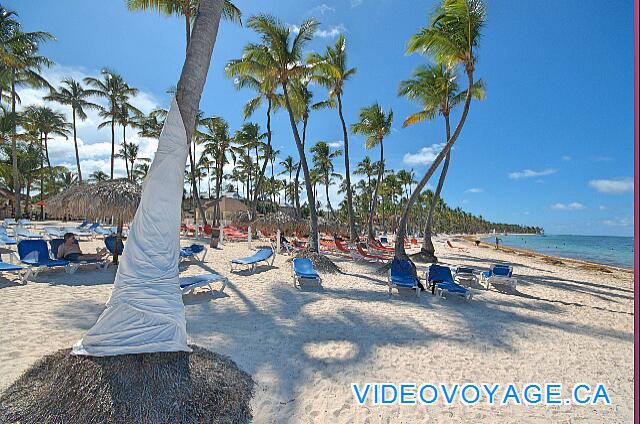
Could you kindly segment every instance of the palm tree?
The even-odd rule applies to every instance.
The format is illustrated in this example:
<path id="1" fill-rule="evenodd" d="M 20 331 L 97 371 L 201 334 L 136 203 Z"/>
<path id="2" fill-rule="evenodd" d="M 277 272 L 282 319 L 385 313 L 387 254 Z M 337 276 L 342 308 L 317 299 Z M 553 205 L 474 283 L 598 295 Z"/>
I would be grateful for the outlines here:
<path id="1" fill-rule="evenodd" d="M 329 146 L 326 142 L 321 141 L 311 148 L 311 152 L 313 153 L 313 160 L 315 167 L 315 169 L 321 178 L 325 186 L 325 193 L 329 211 L 335 220 L 336 216 L 335 212 L 331 204 L 329 196 L 329 187 L 332 181 L 332 179 L 336 177 L 341 178 L 341 175 L 334 172 L 333 159 L 342 156 L 342 150 L 338 149 L 332 152 Z"/>
<path id="2" fill-rule="evenodd" d="M 296 120 L 289 91 L 290 85 L 294 80 L 304 78 L 308 71 L 307 67 L 302 63 L 303 48 L 313 37 L 318 25 L 315 20 L 308 20 L 302 23 L 297 34 L 292 37 L 292 29 L 275 18 L 268 15 L 259 15 L 251 18 L 247 25 L 260 35 L 262 44 L 253 44 L 245 47 L 246 65 L 252 73 L 260 75 L 272 75 L 282 88 L 293 134 L 305 178 L 311 224 L 309 250 L 319 252 L 318 237 L 318 224 L 315 198 L 311 184 L 310 173 L 300 135 L 296 124 Z"/>
<path id="3" fill-rule="evenodd" d="M 344 90 L 344 83 L 352 76 L 356 73 L 357 68 L 349 68 L 347 64 L 346 51 L 346 40 L 344 35 L 340 35 L 334 47 L 328 46 L 324 55 L 315 54 L 313 53 L 309 55 L 308 62 L 314 69 L 313 79 L 317 82 L 326 87 L 329 91 L 329 100 L 337 99 L 337 107 L 343 133 L 344 145 L 345 174 L 349 228 L 349 232 L 351 240 L 356 240 L 357 235 L 355 225 L 355 218 L 353 208 L 353 196 L 350 178 L 349 148 L 348 133 L 346 124 L 343 113 L 343 109 L 342 98 Z"/>
<path id="4" fill-rule="evenodd" d="M 16 117 L 16 103 L 17 99 L 16 88 L 20 86 L 41 87 L 49 87 L 49 83 L 39 74 L 43 66 L 49 66 L 52 62 L 48 59 L 37 54 L 41 43 L 54 38 L 46 32 L 20 32 L 20 23 L 14 18 L 15 14 L 0 7 L 2 18 L 0 22 L 0 71 L 5 81 L 10 73 L 11 107 L 12 116 Z M 17 159 L 16 134 L 17 119 L 12 119 L 13 124 L 12 137 L 12 165 L 15 212 L 17 217 L 21 215 L 20 204 L 20 182 Z"/>
<path id="5" fill-rule="evenodd" d="M 229 125 L 225 120 L 219 117 L 213 117 L 202 120 L 203 130 L 201 133 L 202 141 L 204 145 L 204 153 L 211 156 L 214 169 L 215 181 L 215 187 L 214 189 L 216 202 L 214 205 L 214 213 L 213 215 L 214 225 L 219 225 L 220 216 L 219 203 L 220 196 L 224 175 L 224 166 L 228 163 L 227 152 L 231 144 L 232 140 L 229 134 Z"/>
<path id="6" fill-rule="evenodd" d="M 58 135 L 67 139 L 70 127 L 70 125 L 66 120 L 64 114 L 57 112 L 46 106 L 32 106 L 25 108 L 23 115 L 23 120 L 32 128 L 41 134 L 40 138 L 50 177 L 52 183 L 54 176 L 49 154 L 48 143 L 52 135 Z"/>
<path id="7" fill-rule="evenodd" d="M 81 83 L 70 78 L 67 78 L 62 81 L 62 85 L 57 92 L 54 88 L 49 96 L 45 97 L 46 100 L 52 100 L 61 104 L 71 106 L 72 110 L 72 119 L 73 135 L 77 167 L 77 174 L 79 182 L 82 183 L 82 177 L 76 131 L 76 119 L 78 118 L 82 121 L 88 118 L 85 109 L 97 109 L 98 105 L 88 101 L 90 93 L 82 87 Z"/>
<path id="8" fill-rule="evenodd" d="M 283 173 L 288 173 L 289 177 L 289 179 L 288 183 L 291 184 L 292 182 L 292 175 L 294 171 L 297 167 L 297 164 L 294 163 L 294 158 L 290 155 L 288 155 L 284 160 L 279 163 L 283 168 L 284 169 Z M 286 191 L 285 193 L 285 204 L 286 202 Z M 293 199 L 291 196 L 290 198 L 291 199 L 293 204 Z"/>
<path id="9" fill-rule="evenodd" d="M 438 64 L 430 66 L 422 66 L 414 71 L 413 78 L 400 83 L 398 94 L 419 102 L 422 106 L 422 110 L 407 117 L 404 122 L 403 127 L 427 120 L 431 120 L 438 114 L 444 116 L 446 140 L 451 137 L 450 128 L 450 113 L 453 108 L 461 103 L 466 96 L 466 91 L 460 93 L 456 79 L 455 68 L 444 64 Z M 446 154 L 442 169 L 428 214 L 424 232 L 424 238 L 422 248 L 419 256 L 427 262 L 437 262 L 435 255 L 435 249 L 431 239 L 433 218 L 434 211 L 441 192 L 450 162 L 451 149 Z M 474 83 L 472 94 L 476 99 L 483 99 L 485 94 L 483 82 L 479 80 Z"/>
<path id="10" fill-rule="evenodd" d="M 371 200 L 368 225 L 368 236 L 370 240 L 375 239 L 375 234 L 373 228 L 373 222 L 379 189 L 384 173 L 384 151 L 383 140 L 391 131 L 391 126 L 393 119 L 393 111 L 390 110 L 387 115 L 377 102 L 369 107 L 361 109 L 359 116 L 359 122 L 352 125 L 351 129 L 354 134 L 361 134 L 365 136 L 365 145 L 367 149 L 375 148 L 376 146 L 380 146 L 380 160 L 378 164 L 378 175 L 377 180 Z"/>
<path id="11" fill-rule="evenodd" d="M 476 62 L 474 49 L 478 47 L 482 28 L 485 22 L 485 7 L 482 0 L 444 0 L 433 16 L 430 25 L 422 29 L 410 39 L 407 52 L 432 53 L 437 62 L 451 65 L 456 64 L 463 66 L 467 76 L 468 84 L 462 113 L 459 121 L 453 133 L 446 143 L 414 190 L 405 207 L 396 236 L 398 240 L 402 241 L 406 233 L 407 223 L 411 208 L 420 193 L 436 169 L 451 149 L 458 137 L 466 120 L 473 94 L 474 80 L 474 73 Z M 395 244 L 395 257 L 402 259 L 407 258 L 403 242 Z"/>
<path id="12" fill-rule="evenodd" d="M 120 114 L 119 108 L 122 104 L 126 104 L 129 97 L 137 94 L 138 90 L 129 86 L 120 75 L 113 71 L 105 68 L 101 71 L 102 79 L 98 79 L 93 77 L 88 77 L 84 79 L 84 83 L 94 88 L 86 90 L 88 94 L 94 96 L 108 100 L 109 107 L 100 107 L 101 115 L 109 119 L 106 123 L 102 123 L 99 128 L 109 124 L 111 128 L 111 159 L 110 178 L 113 179 L 114 175 L 115 143 L 115 125 L 118 123 Z"/>
<path id="13" fill-rule="evenodd" d="M 89 178 L 91 181 L 98 182 L 105 181 L 109 179 L 109 175 L 105 173 L 101 170 L 97 170 L 90 174 Z"/>
<path id="14" fill-rule="evenodd" d="M 116 155 L 117 158 L 121 158 L 125 161 L 127 168 L 127 178 L 132 181 L 136 181 L 133 175 L 133 171 L 135 168 L 135 161 L 138 159 L 139 147 L 137 144 L 131 143 L 126 144 L 123 142 L 119 151 Z M 128 170 L 131 169 L 131 172 Z"/>

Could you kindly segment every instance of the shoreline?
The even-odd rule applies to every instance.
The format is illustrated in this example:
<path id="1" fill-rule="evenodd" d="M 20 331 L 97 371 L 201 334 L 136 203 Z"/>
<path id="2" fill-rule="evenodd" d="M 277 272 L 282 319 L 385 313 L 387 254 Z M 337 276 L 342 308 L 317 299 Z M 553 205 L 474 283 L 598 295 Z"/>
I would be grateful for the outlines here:
<path id="1" fill-rule="evenodd" d="M 600 271 L 609 273 L 615 271 L 633 274 L 635 269 L 579 259 L 545 254 L 532 250 L 518 247 L 506 246 L 502 245 L 496 250 L 508 253 L 513 253 L 518 255 L 527 256 L 541 260 L 546 263 L 560 266 L 569 263 L 575 264 L 580 268 Z M 483 234 L 477 235 L 459 236 L 451 236 L 467 242 L 475 244 L 476 239 L 480 241 L 479 246 L 495 249 L 495 245 L 481 240 L 481 238 L 487 236 Z"/>

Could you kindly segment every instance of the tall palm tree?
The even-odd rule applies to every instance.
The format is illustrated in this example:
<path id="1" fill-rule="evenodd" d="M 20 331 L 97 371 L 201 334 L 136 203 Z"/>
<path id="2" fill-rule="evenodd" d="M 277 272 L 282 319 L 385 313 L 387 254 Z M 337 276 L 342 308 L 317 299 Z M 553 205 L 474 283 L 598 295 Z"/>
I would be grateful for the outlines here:
<path id="1" fill-rule="evenodd" d="M 288 185 L 292 183 L 292 175 L 294 171 L 297 167 L 292 156 L 288 155 L 284 160 L 279 163 L 283 168 L 283 173 L 288 173 L 289 177 Z M 290 199 L 293 204 L 293 198 L 290 197 Z M 286 202 L 286 191 L 285 193 L 285 204 Z"/>
<path id="2" fill-rule="evenodd" d="M 201 0 L 127 0 L 127 6 L 129 10 L 151 10 L 168 16 L 173 15 L 183 16 L 185 23 L 185 49 L 187 53 L 192 35 L 192 26 L 197 16 Z M 192 176 L 191 183 L 195 201 L 205 225 L 207 224 L 204 209 L 201 203 L 199 194 L 196 188 L 195 172 L 195 146 L 192 147 L 190 139 L 189 148 L 194 151 L 189 155 L 189 164 L 191 171 L 190 175 Z M 221 18 L 242 25 L 242 12 L 229 0 L 222 0 Z M 196 119 L 195 127 L 191 133 L 197 129 L 199 119 Z"/>
<path id="3" fill-rule="evenodd" d="M 73 136 L 76 159 L 78 181 L 82 184 L 82 176 L 78 146 L 77 142 L 76 125 L 76 119 L 78 118 L 82 121 L 87 120 L 87 115 L 84 109 L 97 109 L 99 106 L 87 100 L 90 96 L 90 93 L 82 87 L 81 83 L 71 78 L 67 78 L 62 81 L 61 87 L 57 90 L 52 90 L 49 96 L 45 97 L 46 100 L 52 100 L 61 104 L 71 106 L 72 110 L 72 118 Z"/>
<path id="4" fill-rule="evenodd" d="M 214 225 L 219 225 L 220 217 L 219 201 L 224 175 L 224 167 L 228 162 L 227 152 L 231 144 L 232 140 L 229 134 L 229 125 L 225 120 L 219 117 L 212 117 L 202 120 L 203 130 L 201 133 L 202 141 L 204 145 L 204 153 L 212 157 L 215 179 L 214 191 L 216 202 L 214 205 L 214 213 L 213 215 Z"/>
<path id="5" fill-rule="evenodd" d="M 292 35 L 292 29 L 275 18 L 269 15 L 258 15 L 249 19 L 248 26 L 259 34 L 262 44 L 253 44 L 244 49 L 247 57 L 247 66 L 254 74 L 265 75 L 272 74 L 282 88 L 286 107 L 288 113 L 293 134 L 305 178 L 305 183 L 309 207 L 311 226 L 309 245 L 309 250 L 319 252 L 318 235 L 318 224 L 315 198 L 311 183 L 310 172 L 301 138 L 297 126 L 290 94 L 290 86 L 293 80 L 304 78 L 309 71 L 307 67 L 302 63 L 303 49 L 313 37 L 318 25 L 315 20 L 308 20 L 302 23 L 297 34 Z"/>
<path id="6" fill-rule="evenodd" d="M 54 177 L 48 149 L 48 142 L 54 135 L 58 135 L 67 139 L 70 128 L 70 125 L 67 121 L 63 113 L 57 112 L 46 106 L 36 106 L 32 105 L 27 107 L 23 112 L 24 120 L 28 121 L 30 126 L 41 134 L 41 140 L 43 144 L 43 150 L 52 183 Z"/>
<path id="7" fill-rule="evenodd" d="M 421 111 L 408 116 L 403 123 L 403 127 L 427 120 L 431 120 L 437 115 L 442 115 L 445 122 L 446 141 L 451 137 L 450 124 L 450 113 L 453 108 L 463 102 L 466 96 L 466 91 L 460 93 L 456 78 L 455 68 L 441 63 L 430 66 L 421 66 L 414 71 L 413 78 L 400 83 L 398 94 L 420 103 L 422 107 Z M 442 190 L 451 158 L 451 149 L 446 155 L 427 218 L 424 230 L 424 239 L 419 257 L 427 262 L 437 262 L 434 246 L 431 237 L 434 211 Z M 473 84 L 472 96 L 477 99 L 483 99 L 485 92 L 483 83 L 481 79 Z"/>
<path id="8" fill-rule="evenodd" d="M 138 159 L 139 147 L 137 144 L 131 143 L 127 143 L 123 142 L 120 149 L 116 155 L 116 157 L 124 160 L 126 164 L 127 170 L 127 178 L 132 181 L 136 181 L 133 175 L 133 171 L 135 168 L 135 161 Z M 128 172 L 130 168 L 131 172 Z"/>
<path id="9" fill-rule="evenodd" d="M 356 73 L 357 68 L 349 68 L 347 64 L 346 49 L 346 40 L 344 35 L 340 35 L 337 40 L 334 46 L 328 46 L 324 55 L 313 53 L 309 55 L 308 63 L 314 68 L 313 79 L 325 87 L 329 90 L 329 100 L 336 99 L 338 112 L 343 132 L 346 188 L 349 230 L 351 240 L 355 240 L 357 236 L 355 225 L 355 218 L 353 208 L 353 196 L 350 178 L 349 145 L 347 126 L 344 118 L 343 111 L 342 97 L 344 92 L 344 83 L 352 76 Z"/>
<path id="10" fill-rule="evenodd" d="M 383 140 L 391 131 L 391 126 L 393 119 L 393 111 L 391 110 L 386 114 L 377 102 L 371 106 L 360 110 L 359 117 L 359 122 L 352 125 L 351 129 L 354 134 L 361 134 L 365 136 L 365 148 L 370 149 L 380 146 L 380 160 L 378 164 L 378 175 L 371 202 L 368 225 L 368 236 L 371 240 L 375 238 L 375 234 L 373 228 L 373 222 L 379 189 L 381 184 L 384 173 L 384 149 Z"/>
<path id="11" fill-rule="evenodd" d="M 474 72 L 476 63 L 475 50 L 477 48 L 485 21 L 485 7 L 482 0 L 444 0 L 432 17 L 430 25 L 422 29 L 410 39 L 407 50 L 408 53 L 414 52 L 429 53 L 433 55 L 437 62 L 453 65 L 459 65 L 463 67 L 467 77 L 468 83 L 463 109 L 460 119 L 453 133 L 441 151 L 436 157 L 431 165 L 414 190 L 405 207 L 396 236 L 401 242 L 406 234 L 407 223 L 411 208 L 420 193 L 436 169 L 451 149 L 458 137 L 466 120 L 473 94 L 474 80 Z M 407 257 L 403 242 L 395 244 L 395 257 L 402 259 Z"/>
<path id="12" fill-rule="evenodd" d="M 110 179 L 114 178 L 115 141 L 115 125 L 118 123 L 120 114 L 119 108 L 122 104 L 126 104 L 129 98 L 137 94 L 138 90 L 129 86 L 120 75 L 113 71 L 106 68 L 101 71 L 101 79 L 90 77 L 85 78 L 84 81 L 91 89 L 86 90 L 90 95 L 107 100 L 109 104 L 108 107 L 100 107 L 101 112 L 101 116 L 108 118 L 108 122 L 100 125 L 101 127 L 107 124 L 111 127 L 111 156 Z"/>
<path id="13" fill-rule="evenodd" d="M 321 141 L 311 148 L 311 152 L 313 153 L 313 161 L 317 172 L 320 176 L 325 186 L 325 192 L 328 208 L 334 219 L 337 217 L 331 204 L 329 196 L 329 187 L 333 178 L 341 178 L 341 175 L 334 172 L 333 160 L 338 157 L 342 156 L 342 150 L 338 149 L 332 152 L 330 146 L 325 142 Z"/>
<path id="14" fill-rule="evenodd" d="M 47 32 L 21 32 L 19 23 L 14 17 L 15 13 L 7 11 L 3 8 L 0 8 L 2 16 L 0 23 L 0 58 L 0 69 L 5 79 L 10 73 L 11 107 L 12 116 L 16 118 L 16 103 L 18 97 L 15 89 L 19 86 L 42 87 L 49 87 L 49 83 L 40 75 L 41 69 L 46 66 L 50 66 L 52 62 L 45 57 L 38 55 L 39 48 L 42 43 L 54 37 Z M 12 142 L 12 165 L 15 212 L 17 217 L 21 215 L 20 204 L 20 182 L 17 159 L 16 142 L 16 133 L 17 119 L 13 119 Z"/>

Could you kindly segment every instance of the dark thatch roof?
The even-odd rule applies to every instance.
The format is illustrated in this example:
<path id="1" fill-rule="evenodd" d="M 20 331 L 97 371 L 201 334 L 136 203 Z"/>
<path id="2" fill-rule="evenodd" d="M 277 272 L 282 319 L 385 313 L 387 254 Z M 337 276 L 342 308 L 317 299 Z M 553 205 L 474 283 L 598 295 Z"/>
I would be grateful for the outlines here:
<path id="1" fill-rule="evenodd" d="M 87 357 L 70 355 L 70 349 L 61 350 L 41 359 L 30 368 L 0 396 L 0 422 L 50 423 L 246 423 L 252 419 L 249 403 L 252 396 L 254 384 L 250 376 L 238 368 L 230 359 L 192 345 L 193 352 L 160 353 L 116 356 L 112 357 Z"/>
<path id="2" fill-rule="evenodd" d="M 92 220 L 99 220 L 113 216 L 117 220 L 128 222 L 133 219 L 141 198 L 141 187 L 127 179 L 117 179 L 91 184 L 82 183 L 74 186 L 48 199 L 46 207 L 49 214 L 61 217 L 66 215 L 79 216 Z"/>

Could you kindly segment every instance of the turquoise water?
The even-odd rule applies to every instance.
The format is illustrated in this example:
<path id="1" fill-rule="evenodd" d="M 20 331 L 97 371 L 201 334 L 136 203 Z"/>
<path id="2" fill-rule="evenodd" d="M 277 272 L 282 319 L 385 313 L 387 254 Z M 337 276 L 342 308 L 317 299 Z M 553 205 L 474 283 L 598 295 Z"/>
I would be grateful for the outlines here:
<path id="1" fill-rule="evenodd" d="M 498 235 L 502 245 L 526 249 L 549 255 L 568 258 L 585 260 L 586 261 L 629 268 L 634 268 L 633 237 L 595 236 L 555 235 Z M 482 239 L 487 242 L 495 244 L 495 236 Z"/>

